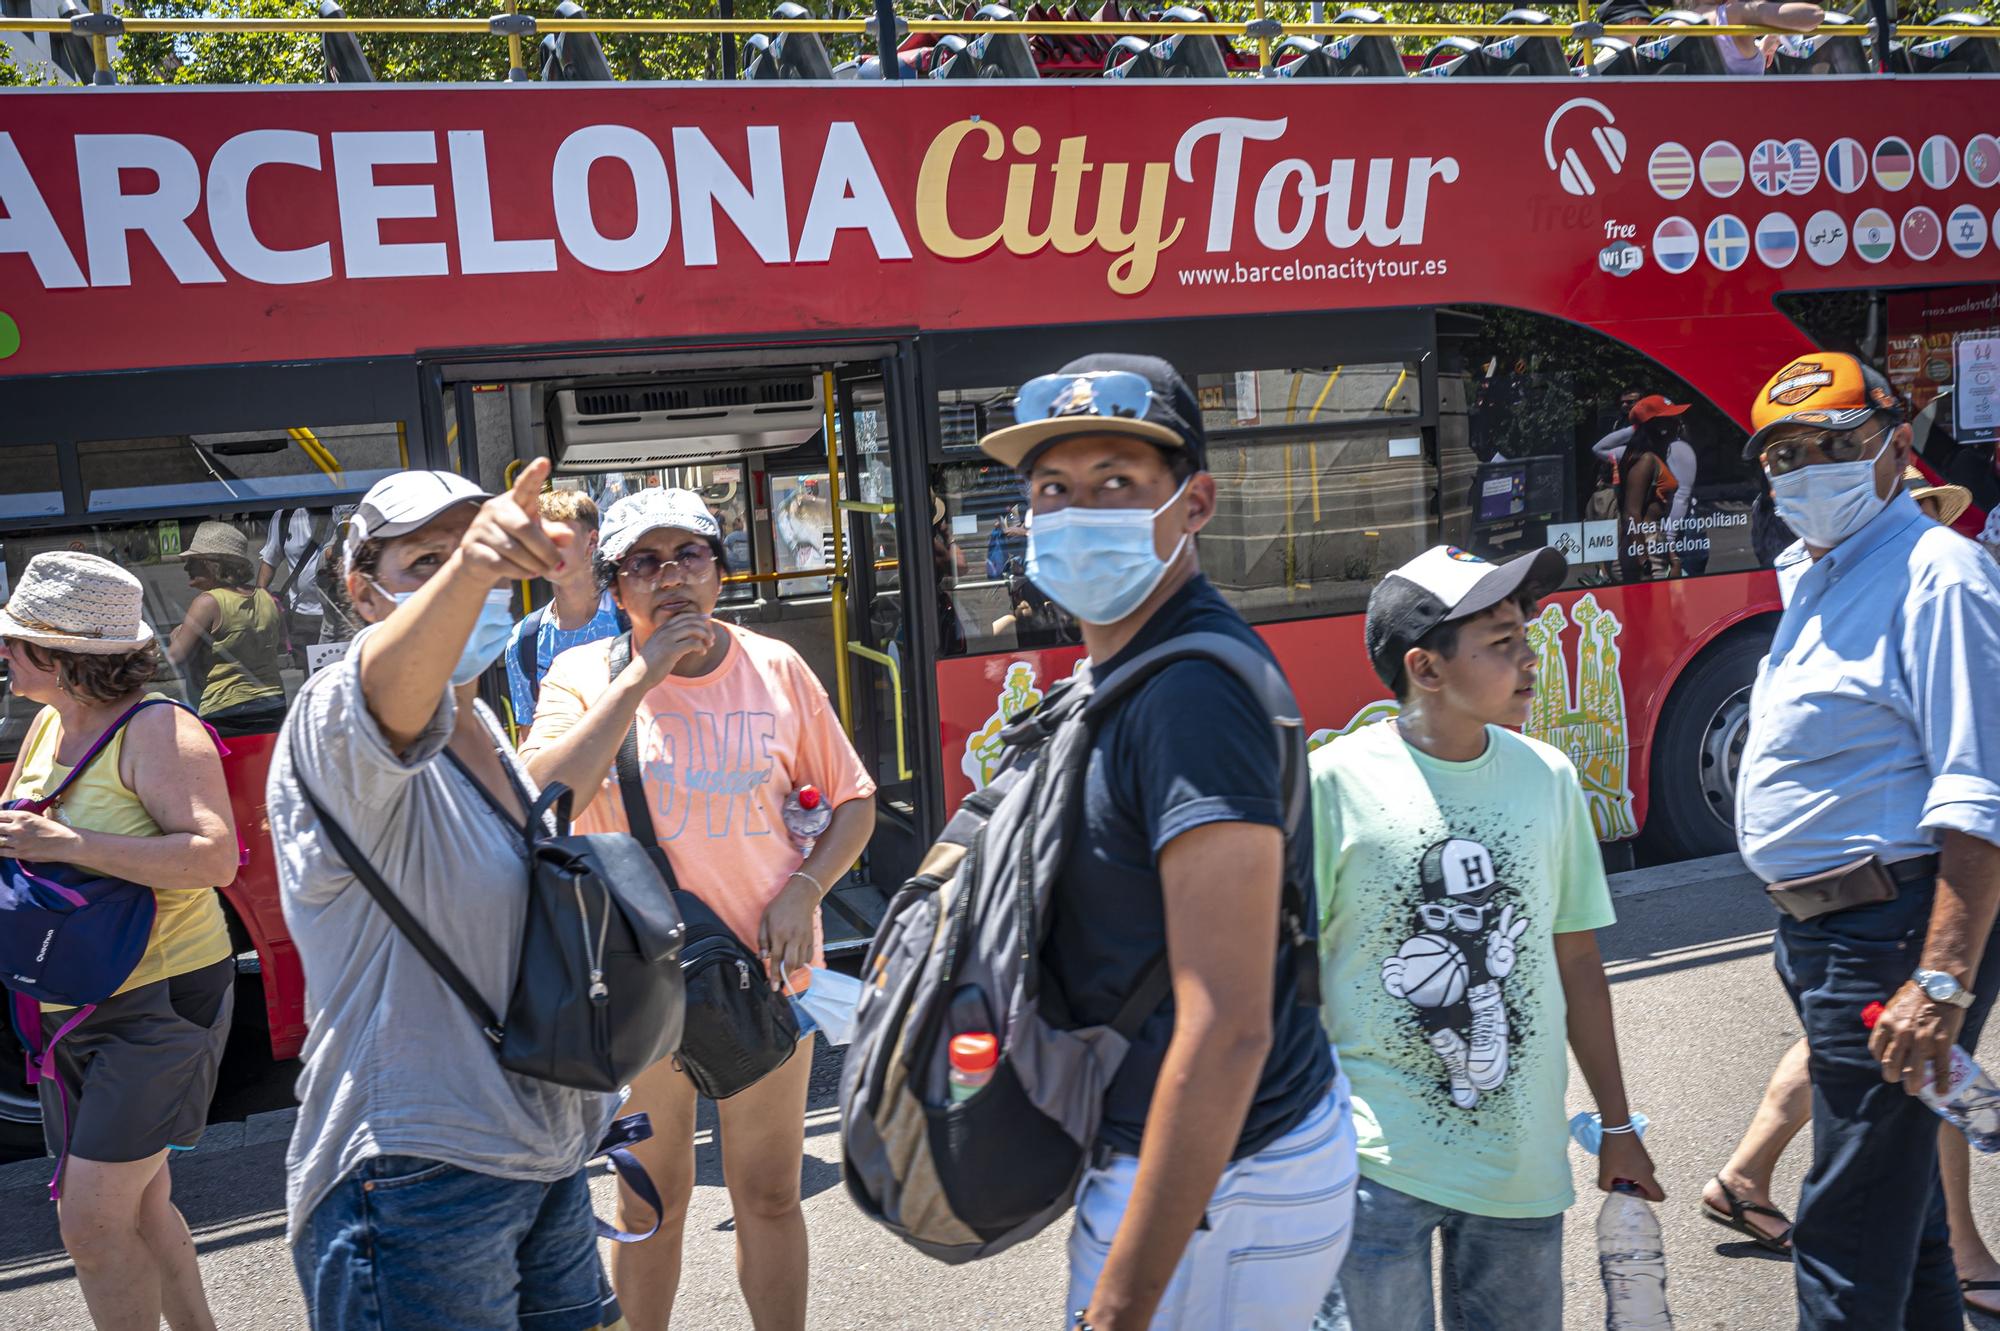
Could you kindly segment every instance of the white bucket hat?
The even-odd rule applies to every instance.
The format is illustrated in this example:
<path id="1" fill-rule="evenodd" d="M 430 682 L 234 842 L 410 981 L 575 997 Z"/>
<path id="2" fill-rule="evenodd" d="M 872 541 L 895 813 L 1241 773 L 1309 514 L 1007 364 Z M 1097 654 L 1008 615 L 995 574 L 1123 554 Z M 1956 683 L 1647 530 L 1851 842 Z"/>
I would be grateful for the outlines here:
<path id="1" fill-rule="evenodd" d="M 0 610 L 0 638 L 30 642 L 49 649 L 93 655 L 116 655 L 134 652 L 152 643 L 155 635 L 143 616 L 143 587 L 137 578 L 108 559 L 82 552 L 52 551 L 35 556 L 28 564 L 11 597 Z"/>
<path id="2" fill-rule="evenodd" d="M 648 488 L 620 499 L 604 514 L 600 529 L 599 552 L 601 558 L 615 562 L 623 557 L 638 539 L 650 531 L 663 528 L 686 530 L 699 536 L 721 540 L 721 530 L 713 514 L 699 496 L 691 490 L 676 488 Z"/>

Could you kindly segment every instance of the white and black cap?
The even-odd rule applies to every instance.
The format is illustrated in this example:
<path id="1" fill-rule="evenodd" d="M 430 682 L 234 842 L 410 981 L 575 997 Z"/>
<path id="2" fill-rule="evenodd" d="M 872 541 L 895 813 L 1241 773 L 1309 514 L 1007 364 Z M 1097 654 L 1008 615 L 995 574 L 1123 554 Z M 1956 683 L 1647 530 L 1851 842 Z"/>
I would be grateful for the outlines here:
<path id="1" fill-rule="evenodd" d="M 1497 565 L 1454 546 L 1435 546 L 1389 573 L 1370 595 L 1365 622 L 1365 641 L 1372 665 L 1383 682 L 1394 689 L 1403 673 L 1403 658 L 1427 632 L 1442 624 L 1476 615 L 1520 594 L 1539 600 L 1561 586 L 1567 574 L 1568 560 L 1554 548 L 1544 547 Z"/>
<path id="2" fill-rule="evenodd" d="M 395 473 L 380 480 L 369 489 L 348 520 L 344 549 L 346 562 L 351 567 L 356 551 L 367 540 L 384 540 L 416 531 L 448 509 L 465 502 L 482 502 L 493 497 L 474 482 L 453 472 L 434 470 L 414 470 Z"/>

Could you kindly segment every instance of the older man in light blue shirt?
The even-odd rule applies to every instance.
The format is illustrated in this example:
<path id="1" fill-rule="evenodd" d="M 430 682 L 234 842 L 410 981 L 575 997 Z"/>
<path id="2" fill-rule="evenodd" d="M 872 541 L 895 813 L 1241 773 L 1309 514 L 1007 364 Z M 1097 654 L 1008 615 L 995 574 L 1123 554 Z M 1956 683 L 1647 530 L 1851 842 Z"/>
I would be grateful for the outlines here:
<path id="1" fill-rule="evenodd" d="M 1974 545 L 1924 517 L 1898 483 L 1911 446 L 1900 403 L 1885 379 L 1850 356 L 1814 353 L 1782 369 L 1758 396 L 1747 454 L 1763 463 L 1780 514 L 1803 539 L 1779 561 L 1785 611 L 1756 684 L 1739 782 L 1737 825 L 1745 862 L 1779 893 L 1777 965 L 1806 1026 L 1813 1086 L 1814 1158 L 1792 1235 L 1801 1328 L 1961 1328 L 1963 1314 L 1936 1165 L 1936 1120 L 1915 1096 L 1957 1041 L 1973 1044 L 2000 983 L 2000 948 L 1989 947 L 2000 899 L 2000 703 L 1980 704 L 2000 663 L 2000 577 Z M 1869 1003 L 1887 1005 L 1871 1034 L 1862 1021 Z"/>

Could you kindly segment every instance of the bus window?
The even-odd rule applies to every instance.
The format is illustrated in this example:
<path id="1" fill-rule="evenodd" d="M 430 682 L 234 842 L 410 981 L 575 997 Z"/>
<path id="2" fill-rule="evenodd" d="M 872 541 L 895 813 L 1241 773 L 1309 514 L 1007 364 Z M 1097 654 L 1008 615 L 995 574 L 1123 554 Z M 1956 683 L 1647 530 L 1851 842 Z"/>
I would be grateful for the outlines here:
<path id="1" fill-rule="evenodd" d="M 619 499 L 643 489 L 666 486 L 692 489 L 699 493 L 715 516 L 723 532 L 725 556 L 731 575 L 757 573 L 756 546 L 752 539 L 744 463 L 694 464 L 645 470 L 574 474 L 557 477 L 552 483 L 555 488 L 582 490 L 596 503 L 601 517 Z M 754 585 L 725 585 L 720 600 L 726 604 L 756 599 Z"/>
<path id="2" fill-rule="evenodd" d="M 1231 429 L 1369 421 L 1416 416 L 1420 409 L 1420 378 L 1414 363 L 1388 362 L 1322 366 L 1317 368 L 1252 370 L 1197 375 L 1193 386 L 1210 436 Z"/>
<path id="3" fill-rule="evenodd" d="M 1227 431 L 1210 438 L 1210 468 L 1217 482 L 1217 512 L 1198 540 L 1203 571 L 1250 622 L 1362 611 L 1374 582 L 1430 545 L 1429 509 L 1434 475 L 1424 458 L 1420 432 L 1414 426 L 1265 440 Z"/>
<path id="4" fill-rule="evenodd" d="M 53 444 L 20 445 L 9 449 L 6 468 L 0 468 L 0 519 L 18 519 L 58 515 L 64 510 L 60 478 L 57 447 Z M 0 585 L 0 601 L 8 594 L 5 585 Z"/>
<path id="5" fill-rule="evenodd" d="M 189 434 L 81 442 L 76 448 L 87 511 L 98 512 L 196 505 L 218 505 L 343 492 L 364 492 L 373 482 L 408 466 L 404 428 L 401 423 L 318 427 L 301 426 L 247 433 Z"/>
<path id="6" fill-rule="evenodd" d="M 189 704 L 225 733 L 275 732 L 290 701 L 311 671 L 336 658 L 353 631 L 337 584 L 339 524 L 352 508 L 321 506 L 139 523 L 9 533 L 5 543 L 0 588 L 16 584 L 29 560 L 44 551 L 67 550 L 96 554 L 116 562 L 141 580 L 145 618 L 155 633 L 163 665 L 151 687 Z M 0 763 L 12 762 L 37 707 L 11 694 L 0 697 Z M 189 558 L 185 553 L 204 519 L 233 527 L 240 556 Z M 190 613 L 205 593 L 219 617 L 207 632 Z"/>
<path id="7" fill-rule="evenodd" d="M 1678 378 L 1622 344 L 1574 324 L 1521 311 L 1488 308 L 1456 311 L 1440 331 L 1439 505 L 1445 541 L 1496 560 L 1548 543 L 1570 558 L 1572 588 L 1746 571 L 1767 564 L 1790 538 L 1772 547 L 1755 539 L 1770 514 L 1759 513 L 1756 469 L 1742 460 L 1743 430 Z"/>
<path id="8" fill-rule="evenodd" d="M 1028 498 L 1026 484 L 1013 469 L 976 454 L 977 460 L 954 461 L 933 470 L 933 554 L 940 596 L 940 644 L 945 653 L 1038 649 L 1080 643 L 1080 634 L 1073 620 L 1029 582 L 1026 575 Z M 980 434 L 1002 426 L 987 424 Z"/>

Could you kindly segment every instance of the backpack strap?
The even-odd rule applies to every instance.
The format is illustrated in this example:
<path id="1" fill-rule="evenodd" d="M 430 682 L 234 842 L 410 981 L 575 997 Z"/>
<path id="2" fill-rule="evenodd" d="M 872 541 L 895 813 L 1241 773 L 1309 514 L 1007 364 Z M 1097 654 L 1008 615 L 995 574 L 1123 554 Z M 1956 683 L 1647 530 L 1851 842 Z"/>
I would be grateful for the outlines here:
<path id="1" fill-rule="evenodd" d="M 304 555 L 298 559 L 290 561 L 290 567 L 285 578 L 272 594 L 282 608 L 287 594 L 302 575 L 304 569 L 320 556 L 325 542 L 325 522 L 321 520 L 313 523 L 310 535 L 310 543 Z M 285 544 L 281 537 L 280 547 L 281 553 Z M 281 521 L 289 522 L 281 512 Z"/>
<path id="2" fill-rule="evenodd" d="M 440 978 L 457 995 L 478 1022 L 482 1033 L 498 1051 L 506 1035 L 502 1021 L 457 965 L 402 902 L 365 855 L 314 794 L 304 776 L 296 729 L 291 729 L 291 754 L 294 782 L 320 822 L 321 830 L 342 860 L 399 931 Z"/>
<path id="3" fill-rule="evenodd" d="M 657 831 L 645 794 L 639 766 L 636 716 L 621 742 L 614 765 L 629 832 L 649 855 L 670 892 L 681 891 L 669 858 L 658 842 Z M 631 663 L 632 637 L 629 630 L 613 641 L 607 658 L 608 678 L 614 679 Z"/>
<path id="4" fill-rule="evenodd" d="M 538 704 L 541 680 L 538 675 L 538 641 L 540 628 L 549 611 L 551 602 L 529 612 L 520 621 L 516 643 L 516 661 L 526 682 L 531 702 Z"/>
<path id="5" fill-rule="evenodd" d="M 161 705 L 179 707 L 193 715 L 197 715 L 183 703 L 164 697 L 143 698 L 123 713 L 97 737 L 88 750 L 53 791 L 37 799 L 23 802 L 23 807 L 38 814 L 57 804 L 63 795 L 138 712 L 148 707 Z M 217 738 L 218 748 L 226 755 L 228 751 Z M 203 726 L 215 739 L 215 732 L 203 722 Z"/>
<path id="6" fill-rule="evenodd" d="M 1219 633 L 1195 633 L 1178 637 L 1144 652 L 1098 682 L 1084 708 L 1085 721 L 1094 726 L 1159 671 L 1180 660 L 1208 660 L 1224 668 L 1250 688 L 1276 729 L 1281 761 L 1281 787 L 1285 791 L 1283 832 L 1287 845 L 1302 829 L 1311 798 L 1301 713 L 1281 670 L 1266 656 L 1241 640 Z M 1321 999 L 1317 949 L 1305 929 L 1309 911 L 1302 887 L 1287 872 L 1282 877 L 1280 923 L 1282 938 L 1293 952 L 1299 1004 L 1317 1008 Z M 1131 1031 L 1116 1027 L 1129 1038 L 1164 997 L 1170 980 L 1164 952 L 1151 963 L 1117 1021 L 1132 1020 Z M 1158 991 L 1151 1003 L 1135 1013 L 1131 1010 L 1150 992 Z"/>

